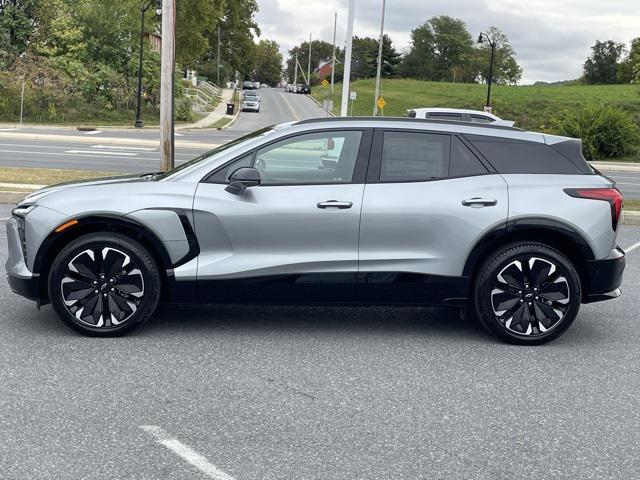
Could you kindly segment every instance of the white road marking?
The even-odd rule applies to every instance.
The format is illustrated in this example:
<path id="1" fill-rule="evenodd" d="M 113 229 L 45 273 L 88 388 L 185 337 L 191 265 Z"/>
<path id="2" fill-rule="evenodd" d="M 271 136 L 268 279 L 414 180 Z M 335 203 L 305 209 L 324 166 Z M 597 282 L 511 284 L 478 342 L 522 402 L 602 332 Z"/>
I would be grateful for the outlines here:
<path id="1" fill-rule="evenodd" d="M 210 478 L 217 480 L 234 480 L 234 478 L 211 463 L 208 459 L 180 441 L 172 437 L 160 427 L 151 425 L 144 425 L 140 427 L 155 438 L 156 442 L 164 446 L 182 458 Z"/>
<path id="2" fill-rule="evenodd" d="M 637 243 L 633 245 L 628 248 L 624 249 L 625 253 L 629 253 L 633 251 L 638 248 L 640 248 L 640 242 Z"/>
<path id="3" fill-rule="evenodd" d="M 0 221 L 7 221 L 11 218 L 0 218 Z"/>
<path id="4" fill-rule="evenodd" d="M 96 130 L 94 131 L 85 132 L 85 135 L 95 135 L 103 132 L 99 130 Z"/>
<path id="5" fill-rule="evenodd" d="M 88 150 L 68 150 L 64 153 L 77 154 L 88 154 L 101 155 L 114 156 L 112 155 L 119 156 L 137 156 L 139 153 L 119 152 L 100 151 Z"/>
<path id="6" fill-rule="evenodd" d="M 291 111 L 293 115 L 295 120 L 299 120 L 299 118 L 297 114 L 292 106 L 286 97 L 286 95 L 281 93 L 280 95 L 283 99 Z"/>
<path id="7" fill-rule="evenodd" d="M 16 128 L 3 128 L 5 129 L 0 129 L 0 131 L 14 131 L 19 129 Z"/>
<path id="8" fill-rule="evenodd" d="M 158 148 L 148 147 L 133 147 L 121 146 L 99 145 L 95 145 L 90 147 L 91 148 L 97 149 L 118 150 L 122 150 L 145 151 L 156 151 L 157 149 Z"/>

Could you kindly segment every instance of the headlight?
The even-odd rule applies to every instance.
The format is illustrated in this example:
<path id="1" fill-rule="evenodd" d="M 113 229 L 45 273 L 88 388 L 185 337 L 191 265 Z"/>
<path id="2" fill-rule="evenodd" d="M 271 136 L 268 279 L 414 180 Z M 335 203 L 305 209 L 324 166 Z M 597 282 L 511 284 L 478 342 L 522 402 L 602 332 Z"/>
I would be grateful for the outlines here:
<path id="1" fill-rule="evenodd" d="M 31 205 L 26 204 L 28 205 L 19 205 L 12 210 L 12 215 L 19 218 L 24 219 L 25 216 L 34 209 L 36 208 L 36 205 L 31 204 Z"/>

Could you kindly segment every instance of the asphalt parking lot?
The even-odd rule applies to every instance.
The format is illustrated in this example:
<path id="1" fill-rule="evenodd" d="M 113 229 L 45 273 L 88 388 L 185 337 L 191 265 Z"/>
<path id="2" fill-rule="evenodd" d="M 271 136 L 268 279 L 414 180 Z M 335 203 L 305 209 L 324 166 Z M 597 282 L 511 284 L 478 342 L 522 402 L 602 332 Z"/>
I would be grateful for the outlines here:
<path id="1" fill-rule="evenodd" d="M 501 344 L 472 322 L 459 320 L 455 311 L 423 308 L 312 308 L 235 306 L 165 307 L 156 318 L 132 336 L 116 339 L 83 338 L 62 326 L 49 306 L 38 312 L 33 303 L 11 294 L 3 275 L 0 282 L 0 478 L 5 479 L 309 479 L 638 479 L 640 464 L 640 247 L 628 255 L 622 297 L 613 301 L 584 306 L 574 326 L 560 339 L 544 347 L 518 347 Z M 619 244 L 626 248 L 640 241 L 640 227 L 621 226 Z M 0 261 L 6 260 L 6 236 L 0 225 Z M 0 204 L 0 217 L 8 217 L 10 207 Z"/>

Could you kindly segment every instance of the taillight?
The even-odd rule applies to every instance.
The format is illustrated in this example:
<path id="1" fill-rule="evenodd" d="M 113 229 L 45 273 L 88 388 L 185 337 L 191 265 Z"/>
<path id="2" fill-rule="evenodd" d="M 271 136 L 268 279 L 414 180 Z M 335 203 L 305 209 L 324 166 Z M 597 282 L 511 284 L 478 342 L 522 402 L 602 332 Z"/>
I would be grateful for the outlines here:
<path id="1" fill-rule="evenodd" d="M 575 198 L 579 198 L 605 201 L 609 202 L 611 207 L 612 225 L 614 230 L 616 230 L 622 209 L 623 203 L 623 196 L 617 188 L 577 188 L 573 189 L 565 189 L 564 191 L 569 195 Z"/>

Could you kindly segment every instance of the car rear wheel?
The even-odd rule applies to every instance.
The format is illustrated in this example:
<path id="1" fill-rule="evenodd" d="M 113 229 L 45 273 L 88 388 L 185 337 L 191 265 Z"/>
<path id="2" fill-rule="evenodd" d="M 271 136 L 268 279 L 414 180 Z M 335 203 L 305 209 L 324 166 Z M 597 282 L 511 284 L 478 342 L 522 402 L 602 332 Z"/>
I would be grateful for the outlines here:
<path id="1" fill-rule="evenodd" d="M 505 246 L 491 254 L 480 268 L 474 282 L 473 299 L 476 313 L 482 324 L 501 339 L 510 343 L 525 345 L 536 345 L 548 342 L 556 338 L 566 331 L 576 318 L 581 302 L 581 286 L 579 277 L 570 260 L 560 252 L 543 244 L 522 242 Z"/>
<path id="2" fill-rule="evenodd" d="M 73 241 L 58 254 L 53 263 L 49 274 L 48 291 L 53 308 L 64 323 L 73 329 L 87 335 L 98 336 L 116 336 L 128 333 L 143 324 L 154 312 L 159 302 L 161 286 L 160 274 L 155 261 L 146 249 L 139 242 L 120 234 L 95 233 L 83 236 Z"/>

